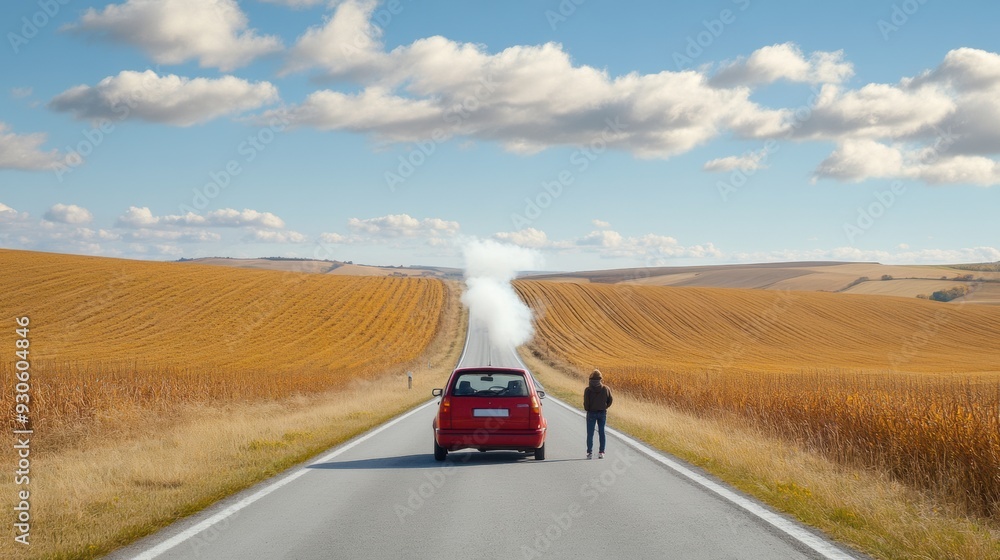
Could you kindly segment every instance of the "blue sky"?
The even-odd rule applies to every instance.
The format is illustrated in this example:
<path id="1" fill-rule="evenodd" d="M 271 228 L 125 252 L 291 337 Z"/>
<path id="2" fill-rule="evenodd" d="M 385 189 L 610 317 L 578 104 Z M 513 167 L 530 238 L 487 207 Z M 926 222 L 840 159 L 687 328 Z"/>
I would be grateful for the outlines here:
<path id="1" fill-rule="evenodd" d="M 0 247 L 149 259 L 280 256 L 325 258 L 384 265 L 461 265 L 460 243 L 474 236 L 539 249 L 549 270 L 796 260 L 860 260 L 899 263 L 939 263 L 1000 260 L 996 213 L 1000 203 L 1000 39 L 994 30 L 1000 9 L 994 2 L 809 2 L 745 0 L 676 3 L 563 0 L 495 2 L 134 0 L 118 3 L 40 0 L 0 6 L 5 39 L 0 51 Z"/>

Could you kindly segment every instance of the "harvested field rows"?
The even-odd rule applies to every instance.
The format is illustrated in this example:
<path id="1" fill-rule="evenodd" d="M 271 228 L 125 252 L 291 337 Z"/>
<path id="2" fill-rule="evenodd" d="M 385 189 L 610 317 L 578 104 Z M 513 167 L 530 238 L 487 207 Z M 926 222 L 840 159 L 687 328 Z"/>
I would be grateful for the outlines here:
<path id="1" fill-rule="evenodd" d="M 1000 312 L 990 307 L 959 306 L 872 296 L 632 286 L 603 286 L 521 281 L 515 286 L 539 317 L 532 350 L 540 357 L 583 373 L 600 366 L 613 386 L 636 396 L 701 414 L 738 416 L 781 436 L 806 444 L 840 461 L 881 469 L 918 488 L 928 490 L 974 514 L 999 517 L 1000 505 L 1000 375 L 996 358 L 1000 344 Z"/>
<path id="2" fill-rule="evenodd" d="M 33 418 L 46 425 L 69 426 L 82 419 L 110 417 L 143 408 L 168 409 L 177 404 L 204 401 L 246 401 L 322 391 L 406 368 L 423 353 L 437 332 L 447 289 L 441 281 L 422 279 L 339 277 L 287 272 L 259 271 L 175 263 L 143 262 L 1 250 L 0 267 L 10 272 L 0 305 L 11 324 L 1 339 L 14 337 L 14 316 L 30 316 L 31 359 L 33 375 Z M 0 360 L 0 379 L 9 387 L 14 375 L 12 362 Z M 0 398 L 3 410 L 12 409 L 9 391 Z"/>
<path id="3" fill-rule="evenodd" d="M 1000 363 L 995 358 L 1000 347 L 1000 309 L 873 296 L 800 292 L 563 283 L 520 281 L 514 283 L 522 298 L 537 312 L 537 344 L 572 357 L 572 363 L 585 367 L 608 363 L 609 356 L 626 364 L 662 363 L 676 371 L 733 370 L 791 373 L 838 369 L 854 371 L 893 371 L 928 373 L 987 373 L 1000 375 Z"/>

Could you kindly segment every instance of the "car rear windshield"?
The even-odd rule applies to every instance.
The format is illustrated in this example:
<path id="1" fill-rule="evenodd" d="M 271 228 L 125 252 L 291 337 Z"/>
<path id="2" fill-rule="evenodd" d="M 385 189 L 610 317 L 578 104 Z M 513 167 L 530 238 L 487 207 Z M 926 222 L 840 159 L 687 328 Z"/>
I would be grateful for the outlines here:
<path id="1" fill-rule="evenodd" d="M 528 389 L 524 375 L 519 373 L 477 372 L 467 372 L 457 376 L 453 390 L 453 396 L 474 396 L 505 397 L 528 396 Z"/>

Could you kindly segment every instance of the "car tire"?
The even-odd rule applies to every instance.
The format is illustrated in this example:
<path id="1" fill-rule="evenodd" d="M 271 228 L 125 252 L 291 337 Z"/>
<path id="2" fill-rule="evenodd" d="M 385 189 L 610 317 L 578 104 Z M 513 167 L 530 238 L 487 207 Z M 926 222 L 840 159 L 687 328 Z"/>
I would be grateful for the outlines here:
<path id="1" fill-rule="evenodd" d="M 434 459 L 437 461 L 443 461 L 446 459 L 448 451 L 444 448 L 439 445 L 434 440 Z"/>
<path id="2" fill-rule="evenodd" d="M 544 444 L 540 447 L 535 449 L 534 454 L 535 459 L 538 460 L 544 460 L 545 458 L 545 444 L 543 443 Z"/>

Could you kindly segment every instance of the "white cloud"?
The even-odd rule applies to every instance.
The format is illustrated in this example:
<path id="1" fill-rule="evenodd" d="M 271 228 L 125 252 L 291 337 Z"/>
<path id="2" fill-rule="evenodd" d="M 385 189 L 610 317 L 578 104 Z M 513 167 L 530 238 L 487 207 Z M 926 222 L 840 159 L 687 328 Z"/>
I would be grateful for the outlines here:
<path id="1" fill-rule="evenodd" d="M 20 99 L 28 97 L 33 94 L 33 87 L 12 87 L 10 91 L 10 96 L 16 99 Z"/>
<path id="2" fill-rule="evenodd" d="M 206 225 L 218 227 L 241 227 L 246 226 L 276 229 L 281 229 L 285 227 L 285 223 L 282 219 L 270 212 L 261 212 L 250 209 L 246 209 L 239 211 L 229 208 L 209 212 L 205 215 Z"/>
<path id="3" fill-rule="evenodd" d="M 546 248 L 551 245 L 545 232 L 534 228 L 528 228 L 513 232 L 502 232 L 496 233 L 493 237 L 498 241 L 516 245 L 527 248 L 540 249 Z"/>
<path id="4" fill-rule="evenodd" d="M 780 133 L 788 119 L 787 112 L 767 110 L 750 101 L 748 88 L 717 88 L 710 85 L 705 75 L 692 71 L 611 77 L 604 71 L 585 65 L 575 65 L 560 44 L 514 46 L 492 55 L 481 45 L 460 43 L 438 36 L 421 39 L 387 52 L 371 19 L 374 1 L 348 0 L 339 4 L 333 16 L 322 26 L 308 30 L 293 49 L 286 72 L 316 69 L 326 78 L 355 81 L 365 86 L 356 94 L 327 90 L 316 92 L 286 113 L 293 125 L 368 133 L 387 141 L 419 141 L 435 136 L 463 135 L 471 138 L 497 141 L 510 151 L 529 154 L 551 146 L 598 143 L 604 147 L 629 150 L 641 157 L 669 157 L 707 141 L 727 130 L 748 138 Z"/>
<path id="5" fill-rule="evenodd" d="M 348 235 L 332 232 L 323 233 L 318 237 L 321 243 L 336 244 L 368 245 L 388 243 L 398 248 L 411 246 L 415 244 L 436 247 L 450 247 L 458 237 L 460 226 L 458 222 L 434 218 L 417 219 L 407 214 L 391 214 L 385 216 L 370 218 L 349 218 L 347 226 L 350 231 Z"/>
<path id="6" fill-rule="evenodd" d="M 161 255 L 175 257 L 179 257 L 183 255 L 183 250 L 176 246 L 169 244 L 155 244 L 153 247 L 157 253 Z"/>
<path id="7" fill-rule="evenodd" d="M 962 90 L 980 90 L 989 89 L 1000 85 L 1000 57 L 995 53 L 967 47 L 948 51 L 942 64 L 935 69 L 917 78 L 914 83 L 929 82 L 933 83 L 944 82 L 950 83 Z"/>
<path id="8" fill-rule="evenodd" d="M 245 209 L 241 211 L 229 208 L 212 211 L 202 215 L 189 212 L 183 215 L 176 215 L 154 216 L 149 207 L 138 207 L 132 206 L 123 215 L 118 218 L 117 226 L 125 228 L 168 228 L 173 226 L 222 227 L 249 227 L 279 229 L 284 228 L 285 224 L 281 218 L 269 212 L 261 212 L 250 209 Z"/>
<path id="9" fill-rule="evenodd" d="M 969 48 L 961 48 L 949 52 L 942 63 L 935 69 L 905 84 L 909 88 L 936 87 L 946 88 L 955 97 L 955 110 L 939 122 L 936 129 L 925 134 L 928 136 L 939 136 L 942 129 L 955 136 L 952 151 L 968 155 L 986 155 L 1000 153 L 1000 129 L 995 125 L 1000 119 L 1000 54 Z"/>
<path id="10" fill-rule="evenodd" d="M 176 249 L 163 253 L 156 247 L 176 247 L 171 244 L 163 245 L 164 242 L 199 243 L 216 242 L 222 240 L 222 236 L 206 229 L 190 227 L 175 227 L 170 229 L 137 227 L 119 230 L 85 227 L 94 219 L 87 209 L 74 205 L 57 204 L 52 206 L 41 219 L 31 218 L 28 213 L 20 213 L 0 202 L 0 244 L 7 247 L 68 253 L 116 256 L 151 253 L 174 254 Z M 129 250 L 122 252 L 122 246 L 127 246 Z"/>
<path id="11" fill-rule="evenodd" d="M 767 252 L 737 253 L 732 256 L 733 260 L 741 262 L 781 262 L 826 260 L 831 261 L 878 262 L 884 264 L 954 264 L 976 262 L 993 262 L 1000 261 L 1000 249 L 988 246 L 953 249 L 936 249 L 908 250 L 901 247 L 899 251 L 867 250 L 850 247 L 840 247 L 832 249 L 773 251 Z"/>
<path id="12" fill-rule="evenodd" d="M 366 219 L 351 218 L 348 222 L 348 226 L 352 231 L 365 236 L 375 238 L 419 238 L 448 237 L 456 235 L 460 228 L 458 222 L 444 220 L 437 218 L 416 219 L 406 214 L 396 214 Z"/>
<path id="13" fill-rule="evenodd" d="M 659 264 L 671 259 L 682 258 L 719 258 L 724 254 L 711 243 L 701 245 L 683 246 L 675 238 L 651 233 L 638 236 L 627 236 L 609 229 L 594 230 L 581 237 L 567 240 L 551 240 L 545 232 L 534 228 L 527 228 L 514 232 L 502 232 L 494 234 L 493 238 L 499 241 L 528 248 L 551 251 L 595 253 L 604 258 L 630 259 L 643 262 L 648 265 Z M 611 226 L 599 220 L 594 221 Z"/>
<path id="14" fill-rule="evenodd" d="M 619 256 L 641 257 L 654 262 L 662 262 L 666 259 L 687 258 L 718 258 L 724 254 L 711 243 L 683 246 L 673 237 L 649 234 L 638 237 L 629 237 L 613 256 Z"/>
<path id="15" fill-rule="evenodd" d="M 307 241 L 306 236 L 298 232 L 292 231 L 258 230 L 254 229 L 246 236 L 245 241 L 252 242 L 281 243 L 279 244 L 292 243 L 303 243 Z"/>
<path id="16" fill-rule="evenodd" d="M 576 241 L 576 244 L 582 246 L 592 246 L 604 248 L 616 248 L 622 246 L 624 238 L 620 233 L 609 230 L 599 230 L 593 231 L 582 238 Z"/>
<path id="17" fill-rule="evenodd" d="M 279 115 L 293 126 L 367 133 L 384 142 L 442 141 L 454 137 L 497 142 L 511 152 L 529 154 L 557 145 L 588 145 L 627 151 L 642 158 L 669 158 L 721 137 L 832 142 L 838 148 L 816 168 L 816 176 L 855 181 L 887 176 L 909 177 L 936 183 L 995 184 L 996 155 L 1000 149 L 1000 54 L 965 47 L 949 52 L 937 68 L 891 83 L 870 83 L 855 89 L 844 85 L 855 73 L 842 51 L 803 52 L 795 43 L 772 44 L 721 66 L 711 75 L 711 64 L 695 70 L 612 76 L 604 70 L 574 62 L 558 42 L 532 46 L 516 45 L 492 54 L 483 45 L 457 42 L 441 36 L 426 37 L 387 50 L 373 17 L 376 0 L 346 0 L 333 4 L 334 12 L 324 23 L 306 31 L 291 50 L 283 72 L 315 71 L 317 78 L 349 82 L 343 91 L 324 88 Z M 780 80 L 810 85 L 815 94 L 807 106 L 767 108 L 751 100 L 758 86 Z M 764 166 L 760 152 L 714 159 L 703 166 L 708 171 L 757 170 Z M 868 145 L 889 159 L 881 162 L 857 149 Z M 263 123 L 278 111 L 267 111 L 257 117 Z"/>
<path id="18" fill-rule="evenodd" d="M 137 257 L 143 257 L 147 255 L 153 255 L 165 257 L 179 257 L 184 254 L 184 250 L 177 246 L 166 243 L 154 243 L 150 245 L 145 245 L 141 243 L 128 243 L 128 252 Z"/>
<path id="19" fill-rule="evenodd" d="M 596 253 L 603 258 L 623 258 L 642 261 L 648 264 L 660 264 L 672 259 L 683 258 L 717 258 L 723 255 L 711 242 L 703 245 L 684 246 L 674 237 L 650 233 L 637 236 L 625 236 L 616 231 L 606 230 L 596 230 L 572 242 L 583 251 Z"/>
<path id="20" fill-rule="evenodd" d="M 337 233 L 321 233 L 320 238 L 321 242 L 325 243 L 336 244 L 342 244 L 347 243 L 351 240 L 345 236 Z"/>
<path id="21" fill-rule="evenodd" d="M 933 85 L 906 88 L 887 84 L 868 84 L 857 90 L 843 91 L 834 86 L 824 86 L 808 118 L 803 120 L 795 131 L 794 137 L 800 139 L 814 139 L 869 138 L 903 139 L 917 134 L 940 133 L 933 128 L 956 109 L 956 100 L 946 89 Z"/>
<path id="22" fill-rule="evenodd" d="M 768 166 L 764 162 L 769 154 L 765 148 L 757 151 L 751 151 L 739 156 L 730 156 L 714 159 L 707 162 L 703 165 L 703 170 L 710 172 L 726 172 L 738 169 L 747 172 L 766 168 Z"/>
<path id="23" fill-rule="evenodd" d="M 136 241 L 150 241 L 165 240 L 185 242 L 212 242 L 222 240 L 222 236 L 217 233 L 201 229 L 169 230 L 147 229 L 146 228 L 127 231 L 121 236 L 125 239 Z"/>
<path id="24" fill-rule="evenodd" d="M 595 219 L 590 223 L 594 226 L 600 229 L 609 229 L 613 226 L 609 222 L 597 219 Z"/>
<path id="25" fill-rule="evenodd" d="M 84 13 L 79 22 L 65 28 L 111 41 L 129 44 L 143 50 L 159 64 L 178 64 L 197 58 L 201 67 L 216 67 L 223 71 L 229 71 L 248 64 L 257 57 L 279 51 L 284 47 L 279 39 L 271 35 L 258 35 L 255 29 L 248 29 L 248 19 L 235 0 L 128 0 L 124 3 L 108 5 L 101 11 L 91 8 Z"/>
<path id="26" fill-rule="evenodd" d="M 742 85 L 767 84 L 783 79 L 793 82 L 818 83 L 840 83 L 853 76 L 853 65 L 843 61 L 843 51 L 828 52 L 820 51 L 813 52 L 807 60 L 798 46 L 792 43 L 784 43 L 764 47 L 755 51 L 747 58 L 741 58 L 722 67 L 711 79 L 712 84 L 721 87 L 732 87 Z"/>
<path id="27" fill-rule="evenodd" d="M 393 95 L 383 88 L 373 87 L 356 94 L 347 94 L 326 90 L 317 91 L 309 95 L 303 103 L 280 113 L 294 125 L 306 125 L 322 130 L 348 130 L 358 132 L 372 132 L 385 139 L 401 141 L 422 139 L 430 135 L 430 131 L 441 124 L 442 111 L 433 101 L 408 99 Z M 278 115 L 277 111 L 265 112 L 265 119 Z"/>
<path id="28" fill-rule="evenodd" d="M 297 72 L 317 66 L 321 67 L 329 78 L 369 79 L 388 68 L 388 55 L 384 53 L 380 41 L 381 29 L 371 23 L 370 18 L 378 2 L 374 0 L 349 0 L 337 6 L 334 16 L 328 19 L 323 25 L 311 27 L 298 39 L 296 44 L 289 52 L 283 73 Z"/>
<path id="29" fill-rule="evenodd" d="M 77 233 L 81 239 L 91 239 L 103 241 L 116 241 L 122 239 L 121 235 L 112 231 L 103 229 L 93 230 L 89 228 L 78 228 Z"/>
<path id="30" fill-rule="evenodd" d="M 175 75 L 160 76 L 151 70 L 142 72 L 122 71 L 117 76 L 104 78 L 95 86 L 79 85 L 65 91 L 51 100 L 48 106 L 53 110 L 72 113 L 78 119 L 106 119 L 119 120 L 133 116 L 139 119 L 178 126 L 189 126 L 209 121 L 222 116 L 236 114 L 272 103 L 279 99 L 277 88 L 269 82 L 252 83 L 232 76 L 225 76 L 215 79 L 197 78 L 191 79 Z"/>
<path id="31" fill-rule="evenodd" d="M 59 203 L 52 206 L 44 215 L 44 219 L 53 222 L 80 225 L 90 223 L 93 219 L 93 215 L 88 209 L 75 205 L 67 205 Z"/>
<path id="32" fill-rule="evenodd" d="M 140 229 L 173 226 L 201 226 L 205 225 L 206 221 L 204 217 L 200 215 L 192 213 L 180 215 L 154 216 L 148 207 L 139 207 L 131 206 L 123 215 L 119 217 L 116 225 L 119 227 Z"/>
<path id="33" fill-rule="evenodd" d="M 110 255 L 116 254 L 115 250 L 107 247 L 107 243 L 121 241 L 121 236 L 115 232 L 103 229 L 93 229 L 69 222 L 49 220 L 48 211 L 43 219 L 30 219 L 27 213 L 14 214 L 15 224 L 8 224 L 4 218 L 4 212 L 0 208 L 0 240 L 6 246 L 25 249 L 77 254 Z M 73 211 L 61 212 L 57 210 L 54 218 L 62 216 L 72 219 L 82 219 L 83 213 Z M 19 235 L 12 235 L 15 231 Z"/>
<path id="34" fill-rule="evenodd" d="M 319 90 L 284 114 L 293 125 L 371 134 L 383 142 L 408 142 L 464 136 L 470 139 L 496 141 L 514 153 L 534 153 L 552 146 L 586 144 L 629 151 L 639 157 L 668 158 L 727 134 L 746 139 L 785 138 L 802 141 L 834 141 L 839 148 L 818 167 L 815 175 L 854 181 L 892 175 L 942 183 L 971 181 L 994 185 L 992 155 L 1000 152 L 1000 96 L 1000 55 L 973 49 L 954 49 L 937 69 L 893 84 L 872 83 L 854 90 L 841 85 L 855 73 L 842 51 L 805 53 L 793 42 L 767 46 L 723 66 L 710 77 L 707 70 L 611 76 L 605 71 L 574 63 L 561 45 L 515 46 L 491 54 L 481 45 L 457 42 L 436 35 L 386 51 L 380 28 L 372 23 L 374 0 L 344 0 L 324 24 L 307 30 L 292 50 L 285 72 L 317 70 L 322 78 L 353 81 L 362 87 L 354 92 Z M 812 84 L 816 94 L 812 106 L 769 109 L 750 100 L 756 86 L 780 80 Z M 764 153 L 752 152 L 706 162 L 705 171 L 757 170 L 764 167 Z M 890 159 L 884 162 L 855 149 L 869 145 Z M 955 130 L 946 155 L 937 146 Z M 934 162 L 924 152 L 934 149 Z"/>
<path id="35" fill-rule="evenodd" d="M 942 158 L 933 162 L 918 165 L 911 169 L 906 170 L 906 175 L 912 176 L 932 184 L 970 184 L 982 186 L 991 186 L 1000 184 L 1000 161 L 980 156 L 954 156 L 952 157 Z"/>
<path id="36" fill-rule="evenodd" d="M 837 140 L 839 148 L 817 167 L 816 176 L 856 181 L 882 177 L 910 178 L 937 184 L 974 184 L 988 186 L 1000 184 L 1000 164 L 995 157 L 1000 151 L 1000 129 L 994 125 L 1000 121 L 1000 54 L 962 47 L 949 52 L 939 66 L 914 78 L 905 78 L 896 84 L 869 84 L 857 90 L 842 91 L 832 86 L 825 87 L 810 115 L 792 133 L 792 138 Z M 870 148 L 873 153 L 861 153 Z"/>
<path id="37" fill-rule="evenodd" d="M 901 173 L 903 166 L 903 155 L 899 150 L 872 140 L 845 140 L 839 144 L 838 149 L 819 165 L 816 172 L 818 176 L 850 181 L 858 181 L 869 178 L 876 178 L 897 176 Z"/>
<path id="38" fill-rule="evenodd" d="M 890 146 L 869 140 L 847 140 L 839 144 L 837 149 L 817 167 L 816 176 L 855 182 L 873 178 L 915 179 L 932 184 L 970 184 L 984 186 L 1000 184 L 1000 162 L 981 156 L 948 155 L 932 148 L 909 150 L 899 146 Z"/>
<path id="39" fill-rule="evenodd" d="M 20 213 L 13 208 L 1 203 L 0 204 L 0 224 L 7 223 L 13 223 L 26 221 L 29 217 L 28 213 Z"/>
<path id="40" fill-rule="evenodd" d="M 687 247 L 685 256 L 688 256 L 698 258 L 714 258 L 721 257 L 723 253 L 715 247 L 713 243 L 706 243 L 704 244 L 700 244 Z"/>
<path id="41" fill-rule="evenodd" d="M 26 170 L 30 171 L 52 169 L 63 158 L 56 149 L 45 153 L 41 149 L 47 138 L 45 133 L 19 134 L 8 132 L 8 126 L 0 120 L 0 169 Z"/>

